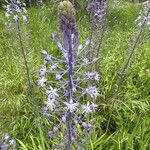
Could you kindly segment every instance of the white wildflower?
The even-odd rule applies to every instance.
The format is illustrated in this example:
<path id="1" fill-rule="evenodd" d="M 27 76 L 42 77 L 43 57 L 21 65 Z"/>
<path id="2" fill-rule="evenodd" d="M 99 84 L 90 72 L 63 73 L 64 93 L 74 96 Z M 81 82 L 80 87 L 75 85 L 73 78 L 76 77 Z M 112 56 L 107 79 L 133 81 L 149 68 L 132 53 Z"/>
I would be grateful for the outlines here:
<path id="1" fill-rule="evenodd" d="M 81 112 L 87 114 L 88 114 L 92 112 L 92 109 L 90 104 L 89 103 L 88 101 L 87 104 L 82 106 L 83 111 Z"/>
<path id="2" fill-rule="evenodd" d="M 44 76 L 38 80 L 38 84 L 42 87 L 46 86 L 45 85 L 45 83 L 47 80 Z"/>
<path id="3" fill-rule="evenodd" d="M 98 106 L 98 105 L 92 102 L 91 107 L 93 111 L 97 111 L 96 110 Z"/>
<path id="4" fill-rule="evenodd" d="M 45 103 L 47 107 L 48 108 L 52 111 L 55 109 L 56 105 L 55 104 L 55 100 L 53 99 L 48 98 L 48 99 Z"/>
<path id="5" fill-rule="evenodd" d="M 16 145 L 16 141 L 14 139 L 10 139 L 12 140 L 9 140 L 9 144 L 15 146 Z"/>
<path id="6" fill-rule="evenodd" d="M 14 15 L 13 19 L 16 21 L 17 21 L 19 17 L 17 16 L 19 15 Z"/>
<path id="7" fill-rule="evenodd" d="M 89 60 L 86 58 L 84 58 L 83 61 L 86 65 L 87 64 L 89 63 Z"/>
<path id="8" fill-rule="evenodd" d="M 58 64 L 54 64 L 50 66 L 49 71 L 55 71 L 58 66 Z"/>
<path id="9" fill-rule="evenodd" d="M 68 110 L 71 112 L 72 112 L 78 108 L 76 107 L 80 104 L 76 103 L 75 104 L 72 100 L 69 102 L 65 102 L 66 105 Z"/>
<path id="10" fill-rule="evenodd" d="M 85 76 L 87 79 L 99 81 L 100 78 L 98 73 L 96 72 L 90 72 L 92 73 L 88 72 L 85 74 Z"/>
<path id="11" fill-rule="evenodd" d="M 23 15 L 22 17 L 24 22 L 27 22 L 28 21 L 27 16 Z"/>
<path id="12" fill-rule="evenodd" d="M 40 77 L 45 75 L 46 71 L 46 66 L 42 66 L 39 71 L 39 75 Z"/>
<path id="13" fill-rule="evenodd" d="M 59 80 L 63 77 L 59 74 L 60 73 L 56 74 L 56 80 Z"/>
<path id="14" fill-rule="evenodd" d="M 7 12 L 5 12 L 5 15 L 8 19 L 10 16 L 11 15 Z"/>
<path id="15" fill-rule="evenodd" d="M 89 87 L 83 90 L 82 93 L 85 94 L 89 94 L 92 98 L 96 98 L 99 94 L 99 93 L 96 87 L 94 86 L 89 86 Z"/>
<path id="16" fill-rule="evenodd" d="M 49 98 L 55 100 L 57 96 L 58 98 L 59 96 L 57 92 L 59 90 L 57 88 L 53 89 L 54 88 L 50 86 L 49 89 L 51 90 L 47 90 L 46 93 L 47 93 Z"/>

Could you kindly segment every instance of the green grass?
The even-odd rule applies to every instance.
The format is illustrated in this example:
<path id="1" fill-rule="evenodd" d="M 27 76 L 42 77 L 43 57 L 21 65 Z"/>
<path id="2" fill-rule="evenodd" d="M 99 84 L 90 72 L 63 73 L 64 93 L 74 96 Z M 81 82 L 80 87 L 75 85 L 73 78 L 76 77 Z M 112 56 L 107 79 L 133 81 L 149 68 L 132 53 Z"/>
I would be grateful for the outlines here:
<path id="1" fill-rule="evenodd" d="M 129 67 L 128 75 L 120 91 L 114 92 L 116 88 L 115 75 L 122 65 L 123 60 L 127 55 L 134 42 L 133 39 L 135 37 L 136 31 L 134 27 L 134 21 L 139 14 L 141 6 L 137 6 L 129 3 L 124 3 L 122 6 L 116 9 L 110 7 L 107 30 L 105 35 L 103 47 L 101 51 L 101 65 L 100 63 L 101 76 L 100 89 L 101 93 L 99 101 L 98 99 L 99 108 L 97 112 L 94 116 L 96 119 L 96 124 L 95 132 L 91 137 L 91 139 L 88 150 L 150 150 L 150 121 L 149 117 L 150 111 L 150 54 L 149 48 L 150 46 L 149 37 L 149 33 L 145 31 L 142 42 L 134 58 L 130 68 Z M 35 89 L 35 99 L 37 108 L 34 109 L 30 99 L 27 95 L 27 85 L 23 66 L 20 59 L 21 55 L 14 57 L 14 54 L 18 53 L 18 50 L 12 48 L 9 38 L 10 35 L 4 30 L 4 16 L 2 10 L 0 14 L 0 66 L 1 70 L 0 75 L 0 132 L 9 132 L 14 138 L 18 139 L 18 150 L 49 150 L 52 142 L 47 138 L 46 134 L 49 127 L 46 119 L 45 119 L 36 112 L 36 109 L 40 109 L 44 100 L 44 96 L 37 86 L 37 71 L 42 61 L 42 58 L 39 50 L 44 49 L 50 52 L 57 54 L 57 49 L 52 39 L 51 34 L 53 32 L 58 32 L 56 5 L 39 7 L 32 8 L 28 11 L 29 13 L 30 23 L 27 29 L 31 30 L 31 43 L 29 60 L 30 70 Z M 88 36 L 87 17 L 80 10 L 77 14 L 78 27 L 80 31 L 81 42 L 85 42 Z M 110 115 L 111 115 L 110 124 L 108 127 L 108 132 L 106 132 L 106 128 L 108 121 Z M 112 101 L 115 97 L 116 103 L 112 109 Z"/>

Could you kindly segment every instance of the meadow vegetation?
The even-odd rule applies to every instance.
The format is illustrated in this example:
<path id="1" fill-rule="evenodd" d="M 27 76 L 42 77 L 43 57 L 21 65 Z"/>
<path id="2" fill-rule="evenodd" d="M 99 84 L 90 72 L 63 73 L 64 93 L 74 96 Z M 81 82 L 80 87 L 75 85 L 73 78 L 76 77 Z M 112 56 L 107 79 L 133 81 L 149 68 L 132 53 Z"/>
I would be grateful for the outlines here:
<path id="1" fill-rule="evenodd" d="M 98 109 L 93 116 L 96 120 L 94 133 L 90 138 L 90 143 L 87 149 L 92 150 L 150 150 L 150 121 L 149 117 L 150 111 L 150 52 L 150 43 L 149 39 L 150 35 L 149 30 L 144 30 L 140 43 L 133 58 L 126 77 L 118 92 L 116 75 L 120 70 L 122 64 L 128 55 L 134 43 L 134 39 L 138 29 L 135 28 L 135 21 L 143 7 L 142 5 L 124 2 L 117 6 L 112 3 L 109 7 L 109 11 L 105 35 L 103 41 L 102 49 L 100 51 L 100 56 L 101 58 L 99 67 L 101 75 L 99 86 L 100 92 L 100 96 L 97 101 Z M 42 62 L 42 58 L 40 52 L 41 49 L 47 50 L 50 53 L 58 54 L 57 47 L 53 41 L 51 34 L 54 32 L 59 30 L 57 15 L 57 2 L 56 4 L 44 6 L 37 6 L 28 9 L 29 21 L 28 30 L 30 30 L 30 46 L 28 49 L 28 53 L 30 74 L 34 93 L 34 103 L 28 95 L 27 82 L 21 55 L 18 49 L 11 44 L 15 41 L 10 40 L 12 35 L 6 30 L 4 25 L 5 19 L 3 10 L 0 11 L 0 77 L 0 133 L 9 132 L 12 137 L 17 140 L 17 144 L 18 150 L 50 150 L 52 142 L 47 136 L 47 132 L 49 129 L 49 123 L 39 112 L 45 99 L 45 96 L 37 84 L 38 76 L 38 69 Z M 81 42 L 85 42 L 89 35 L 89 26 L 87 13 L 81 8 L 77 8 L 77 21 Z"/>

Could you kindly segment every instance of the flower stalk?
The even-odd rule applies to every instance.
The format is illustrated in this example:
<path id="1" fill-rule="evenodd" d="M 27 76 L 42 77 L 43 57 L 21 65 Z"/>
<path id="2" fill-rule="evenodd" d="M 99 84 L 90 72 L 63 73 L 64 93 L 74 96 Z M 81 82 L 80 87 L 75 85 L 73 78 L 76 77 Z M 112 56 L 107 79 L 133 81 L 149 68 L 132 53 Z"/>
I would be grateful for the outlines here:
<path id="1" fill-rule="evenodd" d="M 89 0 L 88 3 L 87 10 L 90 17 L 90 22 L 91 26 L 90 33 L 90 38 L 91 44 L 89 45 L 89 49 L 93 49 L 94 50 L 92 54 L 91 53 L 89 57 L 92 57 L 89 59 L 92 59 L 94 57 L 99 57 L 100 55 L 100 51 L 103 40 L 106 27 L 106 21 L 108 10 L 108 2 L 105 0 Z M 95 67 L 98 72 L 99 70 L 99 69 L 96 65 Z"/>
<path id="2" fill-rule="evenodd" d="M 17 19 L 17 21 L 16 25 L 17 23 L 18 35 L 20 47 L 22 54 L 24 62 L 25 68 L 26 68 L 25 71 L 26 69 L 26 74 L 28 83 L 29 91 L 30 95 L 32 95 L 32 84 L 31 83 L 29 70 L 28 63 L 26 56 L 25 49 L 24 50 L 22 35 L 19 21 Z"/>
<path id="3" fill-rule="evenodd" d="M 25 27 L 27 25 L 28 21 L 27 12 L 26 7 L 25 9 L 26 4 L 21 2 L 18 0 L 11 0 L 8 2 L 7 0 L 5 7 L 4 7 L 6 11 L 5 10 L 5 15 L 7 19 L 6 25 L 9 29 L 11 32 L 11 29 L 13 33 L 15 33 L 14 30 L 15 30 L 17 34 L 15 36 L 17 35 L 17 39 L 16 37 L 17 43 L 12 43 L 17 45 L 21 52 L 23 59 L 26 72 L 26 74 L 28 85 L 27 84 L 28 88 L 29 94 L 32 95 L 32 86 L 30 76 L 28 63 L 26 53 L 26 42 L 27 42 L 25 38 L 27 37 L 27 35 Z"/>
<path id="4" fill-rule="evenodd" d="M 45 91 L 47 95 L 48 99 L 45 103 L 45 105 L 42 109 L 43 114 L 47 117 L 51 115 L 58 117 L 60 121 L 55 125 L 54 123 L 54 128 L 48 132 L 48 136 L 54 139 L 59 139 L 59 143 L 52 146 L 52 149 L 63 149 L 72 150 L 73 148 L 80 149 L 86 145 L 88 140 L 83 140 L 87 134 L 91 134 L 94 126 L 93 123 L 94 123 L 92 119 L 87 119 L 87 116 L 91 113 L 96 111 L 97 105 L 94 103 L 99 94 L 99 92 L 96 86 L 89 83 L 89 81 L 99 81 L 99 75 L 96 71 L 88 72 L 87 73 L 89 65 L 97 63 L 98 58 L 94 58 L 90 61 L 87 57 L 87 53 L 86 48 L 90 44 L 89 40 L 83 45 L 79 44 L 79 34 L 76 27 L 75 11 L 73 5 L 68 1 L 64 1 L 60 3 L 58 9 L 58 13 L 60 29 L 62 37 L 62 45 L 59 40 L 57 34 L 53 34 L 54 41 L 57 45 L 61 55 L 56 57 L 50 54 L 46 51 L 42 49 L 42 53 L 44 58 L 44 65 L 40 69 L 39 74 L 40 78 L 39 80 L 39 84 Z M 59 138 L 60 131 L 63 138 Z"/>
<path id="5" fill-rule="evenodd" d="M 136 50 L 141 38 L 142 34 L 145 29 L 146 25 L 147 26 L 150 19 L 149 20 L 150 16 L 150 1 L 149 1 L 146 13 L 142 22 L 139 23 L 141 24 L 140 27 L 139 31 L 136 36 L 135 41 L 131 50 L 130 53 L 127 58 L 123 64 L 124 64 L 119 74 L 119 77 L 117 83 L 117 84 L 119 88 L 122 84 L 127 74 L 128 70 L 128 69 L 130 66 L 130 64 L 134 55 Z"/>
<path id="6" fill-rule="evenodd" d="M 116 75 L 117 81 L 117 88 L 114 93 L 113 98 L 112 106 L 111 106 L 110 110 L 113 111 L 113 108 L 115 104 L 116 100 L 116 93 L 119 93 L 122 89 L 122 85 L 125 80 L 126 76 L 127 76 L 128 70 L 131 64 L 132 59 L 139 44 L 140 43 L 141 37 L 146 27 L 148 27 L 150 25 L 149 21 L 150 23 L 150 1 L 148 1 L 148 4 L 146 8 L 146 12 L 144 16 L 143 15 L 143 19 L 141 16 L 139 17 L 138 18 L 135 22 L 139 21 L 138 28 L 139 26 L 139 30 L 136 36 L 135 41 L 131 50 L 127 58 L 124 62 L 120 72 Z M 112 114 L 111 111 L 108 119 L 108 122 L 106 127 L 106 131 L 107 133 L 110 124 L 111 118 L 112 117 L 111 114 Z M 138 20 L 141 19 L 143 20 Z"/>
<path id="7" fill-rule="evenodd" d="M 69 50 L 68 54 L 69 58 L 68 57 L 69 63 L 68 68 L 69 66 L 68 77 L 68 82 L 69 80 L 68 84 L 69 88 L 68 89 L 68 103 L 72 103 L 71 102 L 73 98 L 73 83 L 72 79 L 73 71 L 73 55 L 72 46 L 71 42 L 72 43 L 71 39 L 71 35 L 67 35 L 68 37 Z M 67 120 L 68 136 L 68 141 L 67 150 L 71 150 L 72 132 L 72 115 L 70 111 L 71 110 L 68 110 L 67 114 L 66 118 L 67 116 Z"/>

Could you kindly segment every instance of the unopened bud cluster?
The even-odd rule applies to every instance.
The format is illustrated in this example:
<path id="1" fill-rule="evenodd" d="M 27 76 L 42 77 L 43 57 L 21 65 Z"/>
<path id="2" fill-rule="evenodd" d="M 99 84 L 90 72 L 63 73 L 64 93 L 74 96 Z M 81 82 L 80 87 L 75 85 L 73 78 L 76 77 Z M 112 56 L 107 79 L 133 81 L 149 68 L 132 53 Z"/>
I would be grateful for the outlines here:
<path id="1" fill-rule="evenodd" d="M 106 18 L 107 10 L 108 4 L 107 6 L 107 1 L 105 0 L 92 0 L 94 1 L 90 1 L 88 5 L 87 10 L 89 14 L 91 17 L 91 19 L 95 26 L 99 24 L 99 23 L 103 23 L 103 22 Z"/>

